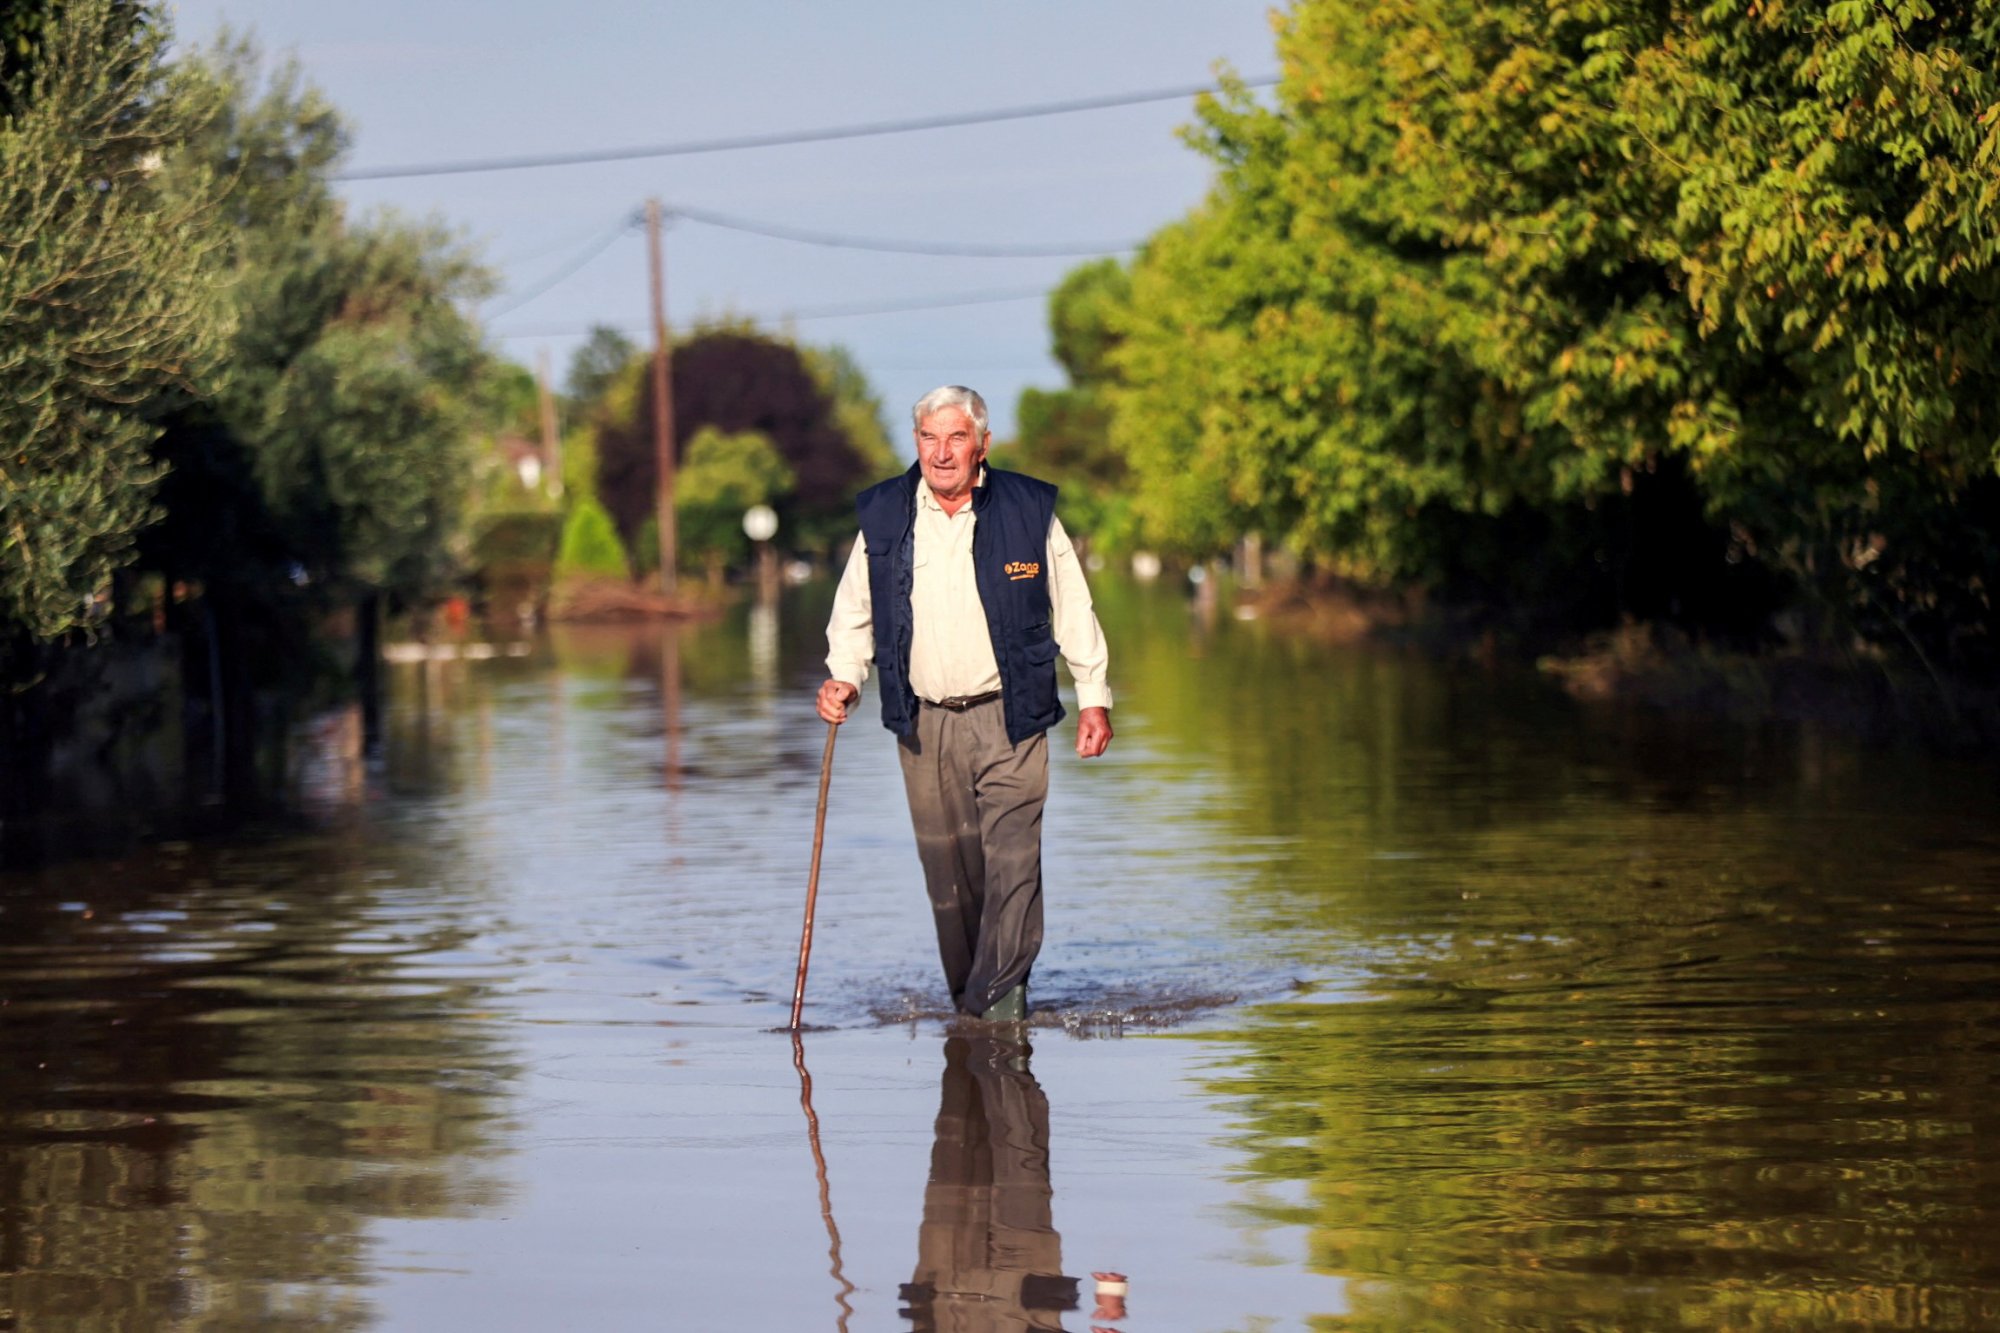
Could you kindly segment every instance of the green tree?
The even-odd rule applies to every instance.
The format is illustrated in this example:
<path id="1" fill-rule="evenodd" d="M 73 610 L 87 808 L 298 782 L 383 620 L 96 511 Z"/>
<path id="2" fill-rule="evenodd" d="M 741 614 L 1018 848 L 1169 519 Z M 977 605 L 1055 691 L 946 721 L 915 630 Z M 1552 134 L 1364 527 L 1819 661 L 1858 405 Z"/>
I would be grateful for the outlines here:
<path id="1" fill-rule="evenodd" d="M 17 0 L 0 9 L 0 115 L 12 114 L 25 100 L 33 69 L 39 62 L 43 40 L 59 0 Z"/>
<path id="2" fill-rule="evenodd" d="M 198 74 L 163 65 L 164 25 L 155 18 L 136 24 L 127 8 L 107 0 L 72 0 L 40 35 L 40 57 L 27 78 L 24 103 L 0 124 L 0 438 L 0 623 L 45 640 L 78 624 L 86 602 L 130 556 L 134 535 L 152 519 L 160 470 L 148 454 L 161 408 L 207 376 L 223 349 L 231 312 L 222 294 L 214 175 L 201 165 L 174 166 L 207 103 Z"/>
<path id="3" fill-rule="evenodd" d="M 1782 6 L 1710 13 L 1687 35 L 1659 33 L 1647 49 L 1612 29 L 1597 44 L 1633 62 L 1619 109 L 1653 145 L 1634 152 L 1673 194 L 1670 280 L 1693 312 L 1698 354 L 1672 414 L 1672 445 L 1689 452 L 1718 511 L 1747 535 L 1745 544 L 1798 579 L 1844 637 L 1849 627 L 1922 655 L 1990 666 L 1995 659 L 1992 593 L 2000 565 L 2000 330 L 1991 317 L 2000 283 L 2000 11 L 1976 3 L 1845 3 L 1813 9 Z"/>
<path id="4" fill-rule="evenodd" d="M 41 62 L 51 34 L 66 7 L 67 0 L 10 0 L 0 7 L 0 118 L 15 113 L 29 100 L 34 73 Z M 108 12 L 116 37 L 101 50 L 107 55 L 116 49 L 117 42 L 135 35 L 140 28 L 157 21 L 152 7 L 139 0 L 110 0 Z"/>
<path id="5" fill-rule="evenodd" d="M 637 344 L 621 331 L 611 326 L 599 324 L 592 327 L 584 343 L 576 349 L 570 360 L 564 385 L 564 393 L 575 407 L 585 412 L 595 409 L 616 377 L 643 354 Z"/>
<path id="6" fill-rule="evenodd" d="M 1135 537 L 1124 456 L 1110 443 L 1112 411 L 1108 392 L 1118 374 L 1109 359 L 1122 339 L 1121 325 L 1130 302 L 1130 273 L 1118 260 L 1094 260 L 1071 271 L 1049 296 L 1049 317 L 1054 354 L 1065 370 L 1070 384 L 1062 389 L 1025 388 L 1017 402 L 1017 438 L 997 453 L 996 465 L 1024 471 L 1059 484 L 1065 523 L 1082 537 L 1111 546 L 1129 546 Z"/>
<path id="7" fill-rule="evenodd" d="M 227 42 L 198 58 L 222 91 L 221 110 L 195 144 L 199 155 L 234 182 L 225 214 L 239 327 L 226 371 L 212 379 L 208 400 L 182 416 L 162 443 L 162 460 L 188 472 L 156 548 L 160 563 L 176 571 L 282 598 L 282 584 L 305 582 L 321 603 L 379 593 L 414 599 L 433 591 L 454 571 L 473 474 L 475 438 L 508 404 L 492 358 L 462 307 L 492 289 L 491 276 L 451 233 L 386 215 L 351 221 L 332 193 L 328 175 L 347 145 L 346 131 L 333 107 L 289 65 L 265 81 L 257 52 L 245 42 Z M 217 534 L 259 533 L 253 549 L 231 549 Z M 269 578 L 274 563 L 287 577 Z"/>
<path id="8" fill-rule="evenodd" d="M 1451 256 L 1424 234 L 1442 203 L 1439 181 L 1397 174 L 1381 140 L 1395 84 L 1381 64 L 1383 19 L 1333 14 L 1306 4 L 1290 17 L 1280 37 L 1288 72 L 1298 67 L 1301 124 L 1259 107 L 1243 90 L 1205 102 L 1198 144 L 1221 165 L 1213 195 L 1191 217 L 1153 238 L 1135 267 L 1126 341 L 1116 352 L 1114 439 L 1136 472 L 1140 512 L 1154 541 L 1197 555 L 1221 551 L 1243 531 L 1262 530 L 1363 577 L 1403 577 L 1424 573 L 1410 515 L 1433 502 L 1474 510 L 1504 506 L 1508 480 L 1463 465 L 1488 421 L 1467 415 L 1480 403 L 1478 377 L 1449 339 L 1451 321 L 1474 322 L 1480 274 L 1446 272 Z M 1331 26 L 1356 44 L 1352 52 L 1328 53 Z M 1341 81 L 1313 80 L 1331 65 Z M 1323 169 L 1317 192 L 1304 178 Z"/>
<path id="9" fill-rule="evenodd" d="M 486 395 L 496 428 L 527 438 L 540 438 L 540 388 L 534 372 L 516 362 L 497 359 L 490 368 L 486 386 Z"/>
<path id="10" fill-rule="evenodd" d="M 1560 518 L 1692 487 L 1699 506 L 1681 530 L 1720 561 L 1762 562 L 1812 591 L 1848 628 L 1971 654 L 1966 627 L 1988 623 L 1996 541 L 1994 396 L 2000 341 L 1990 318 L 2000 247 L 1999 17 L 1981 5 L 1488 5 L 1438 0 L 1359 7 L 1305 0 L 1279 24 L 1285 77 L 1273 109 L 1238 90 L 1204 103 L 1195 140 L 1219 165 L 1215 190 L 1195 215 L 1155 237 L 1135 267 L 1112 434 L 1134 467 L 1142 516 L 1166 541 L 1198 551 L 1257 526 L 1352 574 L 1433 580 L 1459 556 L 1466 533 L 1507 529 L 1522 512 Z M 1565 519 L 1543 527 L 1596 534 L 1593 524 Z M 1562 556 L 1585 566 L 1595 538 Z"/>
<path id="11" fill-rule="evenodd" d="M 861 459 L 864 476 L 886 476 L 901 467 L 884 422 L 883 404 L 850 352 L 843 346 L 836 344 L 824 346 L 807 346 L 800 349 L 808 369 L 833 402 L 836 422 L 854 453 Z"/>
<path id="12" fill-rule="evenodd" d="M 1121 323 L 1130 300 L 1130 274 L 1117 259 L 1103 258 L 1088 262 L 1069 272 L 1050 295 L 1049 308 L 1053 355 L 1063 366 L 1072 385 L 1083 389 L 1108 383 L 1116 375 L 1110 356 L 1122 339 Z"/>
<path id="13" fill-rule="evenodd" d="M 597 500 L 586 492 L 578 494 L 572 499 L 564 522 L 555 571 L 559 578 L 630 578 L 632 571 L 630 561 L 609 514 Z"/>
<path id="14" fill-rule="evenodd" d="M 706 426 L 728 433 L 755 432 L 770 440 L 795 480 L 786 493 L 775 498 L 790 544 L 809 546 L 829 544 L 851 527 L 850 506 L 853 493 L 886 470 L 869 458 L 884 442 L 877 405 L 850 361 L 830 352 L 815 360 L 804 348 L 746 325 L 699 329 L 676 345 L 672 363 L 675 433 L 682 466 L 693 437 Z M 641 548 L 640 529 L 654 509 L 657 482 L 651 380 L 646 360 L 634 360 L 608 385 L 593 420 L 598 462 L 597 493 L 630 547 Z"/>
<path id="15" fill-rule="evenodd" d="M 744 560 L 749 544 L 741 525 L 746 509 L 782 498 L 794 485 L 793 473 L 767 437 L 755 432 L 726 433 L 704 426 L 689 442 L 686 459 L 677 478 L 675 509 L 680 546 L 707 565 L 711 579 L 718 579 L 724 566 Z"/>

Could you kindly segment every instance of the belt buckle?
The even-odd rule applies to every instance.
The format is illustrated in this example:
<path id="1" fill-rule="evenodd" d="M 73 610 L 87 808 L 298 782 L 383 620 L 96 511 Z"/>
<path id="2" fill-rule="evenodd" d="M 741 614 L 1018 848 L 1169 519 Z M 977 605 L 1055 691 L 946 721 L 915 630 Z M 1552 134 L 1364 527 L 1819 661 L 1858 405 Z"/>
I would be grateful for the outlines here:
<path id="1" fill-rule="evenodd" d="M 968 695 L 953 696 L 935 702 L 934 706 L 958 713 L 962 713 L 973 707 L 999 697 L 998 692 L 991 692 L 981 695 Z"/>

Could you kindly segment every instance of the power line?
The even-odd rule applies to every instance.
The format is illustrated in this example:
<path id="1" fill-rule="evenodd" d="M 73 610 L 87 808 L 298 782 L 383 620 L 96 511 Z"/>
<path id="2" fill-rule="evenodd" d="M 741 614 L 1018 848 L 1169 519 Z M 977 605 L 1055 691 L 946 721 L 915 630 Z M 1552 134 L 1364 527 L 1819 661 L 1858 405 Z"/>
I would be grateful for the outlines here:
<path id="1" fill-rule="evenodd" d="M 570 251 L 600 236 L 602 224 L 600 219 L 585 227 L 573 227 L 559 238 L 496 257 L 488 262 L 499 268 L 508 269 L 540 260 L 550 255 Z"/>
<path id="2" fill-rule="evenodd" d="M 333 181 L 348 182 L 501 171 L 680 156 L 851 139 L 1043 117 L 1186 98 L 1221 90 L 1221 84 L 1208 83 L 1158 90 L 1084 98 L 983 111 L 754 135 L 745 135 L 647 146 L 503 157 L 448 160 L 440 162 L 336 172 Z M 1242 81 L 1244 88 L 1273 87 L 1279 80 L 1275 74 Z"/>
<path id="3" fill-rule="evenodd" d="M 528 288 L 513 293 L 503 304 L 482 310 L 482 318 L 489 319 L 498 317 L 524 306 L 578 271 L 633 229 L 636 223 L 636 216 L 629 214 L 619 220 L 615 227 L 597 237 L 580 253 Z"/>
<path id="4" fill-rule="evenodd" d="M 754 322 L 774 323 L 927 311 L 1041 299 L 1048 294 L 1046 286 L 968 293 L 935 299 L 895 302 L 851 303 L 795 308 L 777 316 L 761 315 L 742 316 Z M 598 325 L 565 325 L 541 327 L 495 334 L 503 340 L 537 337 L 578 336 L 589 332 Z M 626 332 L 648 332 L 651 326 L 635 323 L 612 326 Z"/>
<path id="5" fill-rule="evenodd" d="M 878 315 L 1006 303 L 1047 297 L 1048 287 L 1040 287 L 970 294 L 920 301 L 860 303 L 799 308 L 791 311 L 783 318 L 800 321 L 819 319 Z"/>
<path id="6" fill-rule="evenodd" d="M 687 206 L 671 205 L 663 208 L 663 216 L 800 244 L 895 254 L 986 258 L 1085 257 L 1112 254 L 1135 249 L 1138 243 L 1045 243 L 1014 245 L 915 241 L 813 231 L 762 222 Z M 593 238 L 581 251 L 531 285 L 506 294 L 481 312 L 482 319 L 492 320 L 525 306 L 583 268 L 639 223 L 637 211 L 625 215 L 609 230 Z M 1043 293 L 1040 288 L 1029 291 L 985 292 L 934 302 L 851 305 L 792 312 L 788 319 L 810 319 L 907 311 L 1026 299 Z"/>
<path id="7" fill-rule="evenodd" d="M 884 253 L 963 257 L 1084 257 L 1116 253 L 1136 248 L 1136 244 L 1053 243 L 1006 245 L 911 241 L 797 229 L 685 206 L 667 206 L 662 213 L 669 219 L 683 218 L 710 226 L 804 244 Z M 638 224 L 637 211 L 623 216 L 611 229 L 594 237 L 581 251 L 533 284 L 509 293 L 481 312 L 482 319 L 491 320 L 521 308 L 582 269 Z M 840 306 L 790 314 L 793 319 L 825 318 L 1024 299 L 1042 292 L 1042 288 L 1031 291 L 987 292 L 937 303 L 892 303 L 863 306 Z"/>
<path id="8" fill-rule="evenodd" d="M 873 238 L 851 234 L 819 232 L 766 223 L 680 205 L 668 205 L 666 213 L 706 225 L 805 244 L 897 254 L 1007 258 L 1030 257 L 1088 257 L 1134 250 L 1140 242 L 1092 243 L 1088 242 L 1000 245 Z"/>

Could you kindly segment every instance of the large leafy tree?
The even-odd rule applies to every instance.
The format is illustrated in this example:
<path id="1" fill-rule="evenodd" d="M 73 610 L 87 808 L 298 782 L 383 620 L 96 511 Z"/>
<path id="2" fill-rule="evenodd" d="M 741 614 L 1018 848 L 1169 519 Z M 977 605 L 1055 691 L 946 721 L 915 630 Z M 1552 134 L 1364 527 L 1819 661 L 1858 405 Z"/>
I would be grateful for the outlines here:
<path id="1" fill-rule="evenodd" d="M 615 327 L 599 324 L 592 327 L 584 343 L 577 348 L 571 357 L 564 384 L 564 392 L 576 406 L 589 410 L 598 405 L 618 375 L 643 353 L 631 338 Z"/>
<path id="2" fill-rule="evenodd" d="M 239 325 L 226 372 L 215 377 L 208 400 L 183 414 L 161 444 L 162 459 L 179 470 L 168 522 L 150 543 L 159 565 L 270 601 L 303 584 L 318 604 L 384 592 L 414 598 L 432 590 L 451 572 L 471 482 L 474 438 L 485 419 L 505 409 L 506 386 L 462 304 L 490 289 L 490 277 L 448 232 L 388 215 L 353 221 L 332 194 L 328 174 L 348 142 L 337 112 L 289 66 L 266 81 L 253 48 L 229 42 L 202 58 L 222 92 L 222 108 L 195 145 L 211 169 L 233 181 L 226 216 Z"/>
<path id="3" fill-rule="evenodd" d="M 848 526 L 849 504 L 861 484 L 882 474 L 889 457 L 877 407 L 861 376 L 844 353 L 812 352 L 749 328 L 723 327 L 698 331 L 675 346 L 672 367 L 677 461 L 685 467 L 690 440 L 710 426 L 726 436 L 759 435 L 774 448 L 792 480 L 783 494 L 772 497 L 791 540 L 811 545 Z M 630 549 L 646 549 L 642 531 L 656 504 L 656 467 L 649 364 L 641 357 L 611 384 L 595 417 L 599 493 Z"/>
<path id="4" fill-rule="evenodd" d="M 0 116 L 12 115 L 30 100 L 35 73 L 41 61 L 68 0 L 9 0 L 0 7 Z M 108 13 L 115 30 L 129 39 L 142 26 L 156 21 L 152 7 L 140 0 L 109 0 Z M 106 55 L 116 50 L 115 45 L 105 47 Z"/>
<path id="5" fill-rule="evenodd" d="M 1353 573 L 1426 579 L 1450 562 L 1468 521 L 1570 513 L 1691 489 L 1706 510 L 1710 554 L 1780 569 L 1848 628 L 1973 651 L 1959 630 L 1986 621 L 1994 551 L 1996 296 L 2000 16 L 1977 4 L 1475 4 L 1467 0 L 1407 0 L 1364 7 L 1304 0 L 1279 25 L 1286 77 L 1272 109 L 1239 92 L 1207 103 L 1196 139 L 1220 166 L 1217 185 L 1202 209 L 1154 239 L 1135 269 L 1113 434 L 1135 468 L 1142 509 L 1157 535 L 1189 549 L 1214 548 L 1242 527 L 1261 527 Z"/>
<path id="6" fill-rule="evenodd" d="M 2000 571 L 2000 328 L 1990 316 L 2000 297 L 2000 12 L 1986 4 L 1901 2 L 1705 11 L 1690 41 L 1662 36 L 1653 49 L 1634 50 L 1625 107 L 1655 146 L 1643 150 L 1652 170 L 1673 187 L 1672 278 L 1696 315 L 1697 353 L 1673 422 L 1673 444 L 1690 452 L 1717 509 L 1837 617 L 1878 639 L 1967 662 L 1992 660 L 1993 584 Z"/>
<path id="7" fill-rule="evenodd" d="M 0 9 L 0 114 L 10 114 L 23 103 L 32 72 L 39 61 L 44 36 L 55 11 L 55 0 L 16 0 Z"/>
<path id="8" fill-rule="evenodd" d="M 1017 438 L 995 459 L 1000 466 L 1019 469 L 1062 486 L 1061 503 L 1067 525 L 1092 539 L 1121 543 L 1131 537 L 1125 459 L 1110 443 L 1111 409 L 1108 392 L 1116 377 L 1110 354 L 1117 348 L 1130 299 L 1130 275 L 1119 261 L 1105 258 L 1074 268 L 1049 296 L 1049 317 L 1054 355 L 1065 370 L 1069 385 L 1058 389 L 1025 388 L 1017 402 Z"/>
<path id="9" fill-rule="evenodd" d="M 885 425 L 883 402 L 848 349 L 838 343 L 820 346 L 799 347 L 808 369 L 832 401 L 835 421 L 850 450 L 859 458 L 864 476 L 885 476 L 899 467 L 898 457 Z"/>
<path id="10" fill-rule="evenodd" d="M 746 559 L 750 545 L 741 522 L 747 509 L 781 498 L 794 485 L 791 472 L 768 439 L 753 433 L 726 435 L 712 427 L 704 427 L 689 441 L 686 463 L 678 478 L 675 498 L 678 533 L 682 547 L 705 563 L 712 580 L 719 579 L 723 566 Z"/>
<path id="11" fill-rule="evenodd" d="M 153 519 L 160 469 L 148 453 L 162 408 L 206 379 L 223 350 L 232 313 L 219 281 L 222 252 L 213 172 L 178 160 L 207 103 L 198 74 L 167 69 L 161 58 L 165 27 L 109 0 L 73 0 L 35 32 L 34 62 L 15 68 L 15 108 L 0 123 L 0 492 L 0 625 L 29 638 L 49 639 L 79 624 L 86 603 L 129 558 L 135 534 Z"/>

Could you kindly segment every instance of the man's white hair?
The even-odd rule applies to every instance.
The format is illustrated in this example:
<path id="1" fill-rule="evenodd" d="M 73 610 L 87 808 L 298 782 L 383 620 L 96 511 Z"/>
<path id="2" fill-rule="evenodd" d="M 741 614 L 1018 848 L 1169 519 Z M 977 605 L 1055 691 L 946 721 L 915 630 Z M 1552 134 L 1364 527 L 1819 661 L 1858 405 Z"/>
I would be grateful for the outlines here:
<path id="1" fill-rule="evenodd" d="M 947 409 L 960 409 L 969 416 L 977 432 L 983 436 L 989 429 L 988 409 L 981 395 L 968 387 L 957 385 L 947 385 L 934 389 L 919 399 L 912 409 L 913 424 L 920 429 L 925 419 Z"/>

